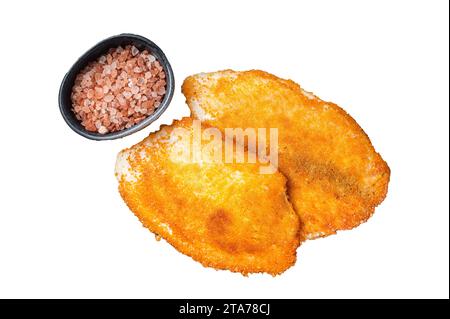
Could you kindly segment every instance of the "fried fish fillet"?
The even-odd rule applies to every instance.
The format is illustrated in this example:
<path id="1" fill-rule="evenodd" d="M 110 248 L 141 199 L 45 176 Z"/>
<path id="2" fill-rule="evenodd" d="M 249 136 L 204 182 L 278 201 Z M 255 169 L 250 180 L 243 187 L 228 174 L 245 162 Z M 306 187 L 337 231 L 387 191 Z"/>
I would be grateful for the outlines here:
<path id="1" fill-rule="evenodd" d="M 323 101 L 290 80 L 284 80 L 262 71 L 237 72 L 229 70 L 212 73 L 204 73 L 188 77 L 184 82 L 182 89 L 194 117 L 221 129 L 228 128 L 279 128 L 279 170 L 287 176 L 289 197 L 303 225 L 301 232 L 303 238 L 313 238 L 326 236 L 334 233 L 338 230 L 350 229 L 365 221 L 373 214 L 375 207 L 383 201 L 387 193 L 390 171 L 386 163 L 374 149 L 368 137 L 352 117 L 335 104 Z"/>
<path id="2" fill-rule="evenodd" d="M 116 164 L 116 176 L 119 181 L 119 191 L 127 205 L 147 228 L 165 239 L 178 250 L 206 266 L 244 273 L 266 272 L 274 275 L 283 272 L 296 262 L 296 249 L 299 244 L 299 219 L 287 198 L 286 191 L 286 178 L 279 172 L 267 175 L 259 174 L 259 164 L 237 163 L 226 164 L 221 158 L 218 162 L 212 150 L 223 147 L 222 140 L 207 139 L 209 149 L 193 147 L 194 124 L 192 118 L 185 118 L 169 126 L 163 126 L 161 130 L 152 134 L 140 143 L 119 153 Z"/>

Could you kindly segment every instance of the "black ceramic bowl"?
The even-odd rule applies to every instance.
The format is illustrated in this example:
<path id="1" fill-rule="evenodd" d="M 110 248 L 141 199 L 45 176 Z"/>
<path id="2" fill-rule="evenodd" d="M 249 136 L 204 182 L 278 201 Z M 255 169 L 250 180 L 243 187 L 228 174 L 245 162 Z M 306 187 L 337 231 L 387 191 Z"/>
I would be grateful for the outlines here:
<path id="1" fill-rule="evenodd" d="M 166 110 L 172 98 L 174 91 L 174 75 L 168 60 L 161 49 L 153 42 L 141 36 L 132 34 L 120 34 L 122 35 L 113 36 L 100 42 L 89 50 L 78 59 L 65 76 L 62 82 L 59 93 L 59 108 L 64 119 L 71 129 L 84 137 L 94 140 L 108 140 L 120 138 L 134 133 L 144 128 L 159 118 L 162 113 Z M 152 53 L 162 66 L 166 75 L 166 93 L 160 105 L 153 113 L 137 124 L 127 129 L 111 133 L 103 134 L 87 131 L 76 117 L 72 110 L 71 93 L 76 76 L 89 62 L 93 61 L 110 49 L 120 46 L 125 46 L 130 44 L 141 50 L 146 49 Z"/>

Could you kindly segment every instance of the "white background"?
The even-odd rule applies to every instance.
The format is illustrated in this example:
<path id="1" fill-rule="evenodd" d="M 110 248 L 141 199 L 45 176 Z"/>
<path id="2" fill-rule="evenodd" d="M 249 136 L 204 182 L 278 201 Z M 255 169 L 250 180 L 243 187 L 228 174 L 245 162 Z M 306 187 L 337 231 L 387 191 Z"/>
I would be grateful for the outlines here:
<path id="1" fill-rule="evenodd" d="M 152 298 L 243 297 L 247 298 L 384 297 L 449 297 L 449 89 L 448 1 L 227 1 L 219 4 L 214 1 L 79 1 L 65 1 L 2 1 L 0 5 L 1 50 L 0 55 L 1 156 L 0 193 L 0 297 L 97 297 Z M 225 271 L 204 268 L 163 241 L 157 242 L 126 207 L 118 193 L 113 171 L 116 153 L 139 141 L 162 124 L 189 114 L 179 87 L 186 76 L 203 71 L 215 71 L 227 68 L 242 70 L 257 68 L 294 80 L 323 99 L 338 103 L 354 117 L 367 133 L 392 170 L 388 196 L 369 221 L 356 229 L 323 239 L 305 242 L 298 250 L 298 263 L 280 276 L 252 275 L 248 278 Z M 59 85 L 66 71 L 83 52 L 102 39 L 123 32 L 136 33 L 152 39 L 164 50 L 172 65 L 176 80 L 176 93 L 168 110 L 159 120 L 139 133 L 121 140 L 100 142 L 84 139 L 70 130 L 59 113 L 57 99 Z"/>

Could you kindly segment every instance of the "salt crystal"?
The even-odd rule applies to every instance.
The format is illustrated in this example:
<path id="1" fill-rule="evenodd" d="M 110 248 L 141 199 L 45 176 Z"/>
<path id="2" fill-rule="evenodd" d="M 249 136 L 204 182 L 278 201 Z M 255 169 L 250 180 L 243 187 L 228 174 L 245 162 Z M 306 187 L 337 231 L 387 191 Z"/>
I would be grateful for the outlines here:
<path id="1" fill-rule="evenodd" d="M 133 94 L 137 94 L 139 91 L 139 87 L 135 86 L 132 86 L 131 89 L 131 93 Z"/>
<path id="2" fill-rule="evenodd" d="M 103 134 L 104 134 L 108 133 L 108 129 L 104 126 L 100 126 L 98 129 L 98 133 Z"/>
<path id="3" fill-rule="evenodd" d="M 148 79 L 152 77 L 152 76 L 151 72 L 146 72 L 144 76 L 145 76 L 145 79 Z"/>
<path id="4" fill-rule="evenodd" d="M 105 102 L 110 102 L 114 100 L 114 96 L 110 94 L 109 94 L 105 96 L 104 99 Z"/>
<path id="5" fill-rule="evenodd" d="M 84 102 L 84 106 L 87 107 L 91 105 L 91 101 L 89 99 L 85 99 Z"/>
<path id="6" fill-rule="evenodd" d="M 133 97 L 134 99 L 139 100 L 141 99 L 141 94 L 137 93 L 139 94 L 135 94 Z"/>
<path id="7" fill-rule="evenodd" d="M 159 107 L 161 103 L 159 102 L 155 102 L 154 105 L 155 108 Z"/>
<path id="8" fill-rule="evenodd" d="M 139 50 L 134 46 L 132 46 L 131 49 L 132 56 L 136 56 L 139 52 Z"/>
<path id="9" fill-rule="evenodd" d="M 153 76 L 156 76 L 159 72 L 157 68 L 151 68 L 150 71 Z"/>
<path id="10" fill-rule="evenodd" d="M 81 123 L 83 124 L 84 122 L 84 125 L 86 129 L 86 130 L 91 131 L 96 131 L 96 128 L 93 122 L 89 120 Z"/>
<path id="11" fill-rule="evenodd" d="M 119 80 L 115 83 L 117 84 L 119 88 L 123 88 L 125 85 L 125 81 L 123 80 Z"/>
<path id="12" fill-rule="evenodd" d="M 104 115 L 102 118 L 103 125 L 106 127 L 108 127 L 112 124 L 111 123 L 107 115 Z"/>
<path id="13" fill-rule="evenodd" d="M 145 84 L 145 79 L 141 77 L 139 78 L 138 79 L 137 83 L 140 87 L 141 86 Z"/>
<path id="14" fill-rule="evenodd" d="M 103 89 L 99 87 L 95 87 L 95 97 L 96 99 L 100 99 L 104 97 L 102 96 L 104 96 Z"/>
<path id="15" fill-rule="evenodd" d="M 120 63 L 121 61 L 121 65 L 125 60 L 126 62 L 126 60 L 128 56 L 128 51 L 124 51 L 119 55 L 118 59 Z"/>
<path id="16" fill-rule="evenodd" d="M 151 92 L 151 97 L 156 98 L 158 95 L 156 92 Z"/>
<path id="17" fill-rule="evenodd" d="M 119 85 L 118 87 L 117 83 L 116 83 L 112 85 L 111 88 L 112 91 L 115 92 L 119 89 Z"/>
<path id="18" fill-rule="evenodd" d="M 121 106 L 125 106 L 126 104 L 126 100 L 123 95 L 119 95 L 117 98 L 119 102 L 119 103 Z"/>
<path id="19" fill-rule="evenodd" d="M 132 70 L 136 73 L 141 73 L 142 71 L 142 69 L 140 67 L 136 67 Z"/>
<path id="20" fill-rule="evenodd" d="M 147 58 L 150 63 L 155 62 L 156 58 L 152 55 L 150 54 Z"/>
<path id="21" fill-rule="evenodd" d="M 106 60 L 106 56 L 102 55 L 103 56 L 100 56 L 98 60 L 100 62 L 98 63 L 105 64 Z"/>
<path id="22" fill-rule="evenodd" d="M 135 119 L 134 120 L 135 124 L 141 121 L 146 117 L 142 116 L 140 117 L 139 117 Z"/>
<path id="23" fill-rule="evenodd" d="M 127 61 L 126 66 L 126 67 L 130 69 L 134 68 L 135 65 L 134 60 L 135 59 Z"/>
<path id="24" fill-rule="evenodd" d="M 128 99 L 132 96 L 132 93 L 128 91 L 125 91 L 122 93 L 125 98 Z"/>
<path id="25" fill-rule="evenodd" d="M 166 91 L 164 87 L 161 87 L 158 91 L 157 93 L 160 95 L 164 95 Z"/>

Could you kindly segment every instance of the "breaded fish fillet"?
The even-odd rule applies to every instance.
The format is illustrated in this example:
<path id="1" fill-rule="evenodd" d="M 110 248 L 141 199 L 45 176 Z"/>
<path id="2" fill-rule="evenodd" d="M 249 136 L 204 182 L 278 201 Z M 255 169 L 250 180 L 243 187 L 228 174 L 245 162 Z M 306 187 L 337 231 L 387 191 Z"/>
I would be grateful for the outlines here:
<path id="1" fill-rule="evenodd" d="M 283 272 L 296 262 L 296 249 L 299 244 L 299 219 L 288 200 L 286 193 L 286 178 L 279 172 L 267 175 L 259 174 L 259 164 L 237 163 L 226 164 L 221 160 L 216 162 L 212 150 L 223 147 L 222 140 L 211 139 L 201 142 L 209 145 L 208 149 L 202 148 L 202 155 L 192 145 L 194 131 L 192 118 L 185 118 L 180 121 L 176 121 L 170 126 L 163 126 L 160 131 L 153 133 L 140 143 L 119 153 L 116 165 L 116 175 L 119 181 L 119 191 L 127 205 L 148 229 L 166 240 L 178 250 L 206 266 L 244 273 L 266 272 L 274 275 Z"/>
<path id="2" fill-rule="evenodd" d="M 188 77 L 184 82 L 182 89 L 193 116 L 208 124 L 221 128 L 279 128 L 279 170 L 288 177 L 288 191 L 289 197 L 303 225 L 301 232 L 303 238 L 314 238 L 330 235 L 339 230 L 350 229 L 367 220 L 373 213 L 376 206 L 381 203 L 386 196 L 390 173 L 388 166 L 374 149 L 368 137 L 352 117 L 335 104 L 321 100 L 290 80 L 284 80 L 262 71 L 237 72 L 229 70 L 213 73 L 204 73 Z"/>

